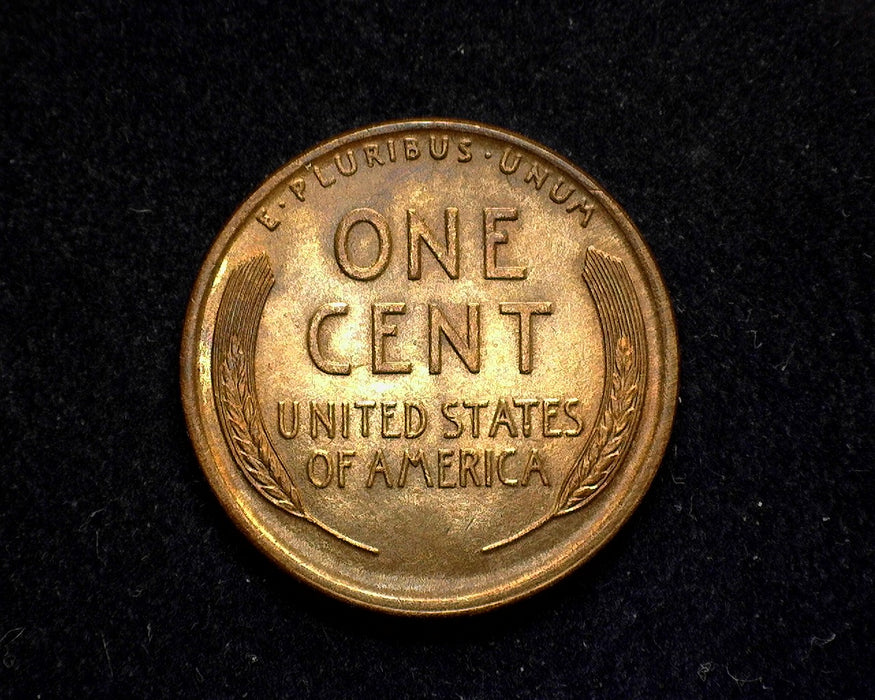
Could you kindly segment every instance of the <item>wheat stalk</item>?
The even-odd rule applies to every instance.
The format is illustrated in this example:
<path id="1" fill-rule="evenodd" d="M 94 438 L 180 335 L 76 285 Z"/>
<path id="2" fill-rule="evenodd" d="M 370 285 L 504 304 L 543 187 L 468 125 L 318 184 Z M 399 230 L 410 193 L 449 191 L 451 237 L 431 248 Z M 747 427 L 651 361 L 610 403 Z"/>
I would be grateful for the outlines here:
<path id="1" fill-rule="evenodd" d="M 245 355 L 236 336 L 231 337 L 229 353 L 221 365 L 221 381 L 222 403 L 238 463 L 247 479 L 258 492 L 274 505 L 288 513 L 300 517 L 307 517 L 302 507 L 298 491 L 272 449 L 258 417 L 254 398 L 248 386 Z"/>
<path id="2" fill-rule="evenodd" d="M 575 511 L 590 501 L 607 484 L 619 462 L 627 443 L 636 413 L 635 401 L 639 386 L 635 380 L 634 350 L 627 337 L 621 336 L 616 344 L 610 395 L 598 428 L 586 452 L 571 469 L 561 493 L 569 494 L 542 517 L 514 535 L 483 547 L 481 551 L 489 552 L 505 546 L 536 530 L 554 518 Z M 569 491 L 570 485 L 576 482 L 576 486 Z"/>
<path id="3" fill-rule="evenodd" d="M 578 483 L 556 510 L 557 515 L 571 512 L 590 500 L 606 484 L 617 465 L 626 443 L 635 414 L 635 399 L 639 388 L 635 380 L 634 351 L 627 337 L 621 335 L 616 344 L 610 396 L 595 436 L 579 466 L 572 475 Z"/>

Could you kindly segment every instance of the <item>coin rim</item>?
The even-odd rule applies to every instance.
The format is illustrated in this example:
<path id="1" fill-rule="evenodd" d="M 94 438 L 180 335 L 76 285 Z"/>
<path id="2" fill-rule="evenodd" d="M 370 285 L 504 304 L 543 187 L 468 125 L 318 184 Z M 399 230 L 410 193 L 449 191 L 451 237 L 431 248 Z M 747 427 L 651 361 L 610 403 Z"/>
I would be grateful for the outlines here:
<path id="1" fill-rule="evenodd" d="M 212 243 L 199 271 L 189 299 L 183 330 L 180 357 L 181 396 L 188 432 L 202 469 L 213 491 L 236 526 L 280 568 L 312 586 L 341 600 L 375 610 L 402 615 L 453 615 L 483 611 L 527 597 L 563 578 L 594 556 L 630 518 L 648 490 L 663 458 L 671 432 L 676 408 L 679 366 L 676 321 L 665 282 L 649 246 L 632 220 L 605 188 L 567 158 L 540 144 L 509 130 L 467 120 L 418 118 L 383 122 L 344 132 L 305 151 L 272 173 L 235 211 Z M 466 132 L 504 141 L 533 152 L 541 158 L 573 173 L 608 212 L 625 235 L 643 270 L 662 333 L 657 335 L 663 349 L 664 386 L 660 394 L 662 401 L 651 440 L 644 450 L 633 485 L 607 517 L 607 522 L 570 555 L 533 571 L 532 577 L 513 585 L 503 584 L 470 596 L 439 598 L 402 598 L 353 587 L 316 570 L 300 559 L 289 556 L 268 532 L 258 526 L 223 482 L 211 454 L 204 417 L 199 409 L 198 355 L 197 346 L 203 319 L 203 306 L 216 271 L 243 223 L 257 205 L 283 180 L 307 163 L 350 142 L 373 136 L 407 130 L 432 130 L 442 128 Z"/>

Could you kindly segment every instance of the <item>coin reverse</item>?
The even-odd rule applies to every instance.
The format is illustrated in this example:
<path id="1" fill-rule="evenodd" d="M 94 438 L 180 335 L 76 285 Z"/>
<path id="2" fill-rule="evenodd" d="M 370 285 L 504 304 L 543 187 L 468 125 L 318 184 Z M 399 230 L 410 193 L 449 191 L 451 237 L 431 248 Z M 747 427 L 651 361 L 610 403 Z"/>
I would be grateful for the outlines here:
<path id="1" fill-rule="evenodd" d="M 382 124 L 346 133 L 311 149 L 273 174 L 236 212 L 217 237 L 201 269 L 190 300 L 181 353 L 182 394 L 188 429 L 206 477 L 231 518 L 253 542 L 283 569 L 333 596 L 372 608 L 400 614 L 451 614 L 488 609 L 540 590 L 589 559 L 625 523 L 652 481 L 668 440 L 677 393 L 677 340 L 666 286 L 640 233 L 622 209 L 589 175 L 543 146 L 501 129 L 464 121 L 413 120 Z"/>

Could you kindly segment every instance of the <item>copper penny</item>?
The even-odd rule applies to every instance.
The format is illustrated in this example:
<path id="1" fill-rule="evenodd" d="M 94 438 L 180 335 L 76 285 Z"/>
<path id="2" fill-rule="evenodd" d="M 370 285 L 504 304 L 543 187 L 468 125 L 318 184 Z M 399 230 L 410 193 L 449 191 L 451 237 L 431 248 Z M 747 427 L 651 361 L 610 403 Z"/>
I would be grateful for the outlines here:
<path id="1" fill-rule="evenodd" d="M 190 434 L 207 479 L 233 520 L 252 541 L 285 570 L 334 596 L 376 609 L 406 614 L 446 614 L 487 609 L 540 590 L 593 556 L 629 517 L 653 479 L 668 440 L 676 400 L 677 370 L 676 332 L 667 292 L 649 250 L 629 217 L 592 177 L 542 146 L 503 130 L 469 122 L 416 120 L 376 125 L 339 136 L 308 151 L 276 172 L 240 207 L 216 239 L 197 278 L 188 310 L 181 357 L 182 395 Z"/>

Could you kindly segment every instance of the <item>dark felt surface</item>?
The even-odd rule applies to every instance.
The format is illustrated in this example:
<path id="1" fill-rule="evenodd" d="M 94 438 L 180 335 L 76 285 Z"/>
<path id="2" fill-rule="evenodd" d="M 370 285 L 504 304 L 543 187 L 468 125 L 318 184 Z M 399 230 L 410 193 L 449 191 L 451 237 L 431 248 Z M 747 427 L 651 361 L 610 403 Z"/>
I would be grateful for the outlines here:
<path id="1" fill-rule="evenodd" d="M 3 458 L 0 497 L 0 695 L 271 696 L 597 697 L 722 696 L 864 697 L 873 695 L 873 189 L 873 16 L 871 3 L 763 4 L 584 3 L 565 11 L 508 3 L 491 10 L 428 8 L 277 2 L 210 10 L 8 6 L 1 12 L 0 69 L 3 78 L 0 393 Z M 326 598 L 274 569 L 233 527 L 206 484 L 186 435 L 178 391 L 177 353 L 187 298 L 202 258 L 226 218 L 267 175 L 298 153 L 340 131 L 385 119 L 430 115 L 469 118 L 516 130 L 570 157 L 611 191 L 641 227 L 663 272 L 677 310 L 682 356 L 681 404 L 665 462 L 641 508 L 608 548 L 561 584 L 526 602 L 473 619 L 406 621 L 361 611 Z"/>

